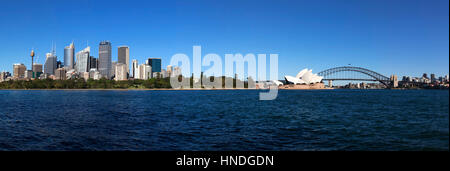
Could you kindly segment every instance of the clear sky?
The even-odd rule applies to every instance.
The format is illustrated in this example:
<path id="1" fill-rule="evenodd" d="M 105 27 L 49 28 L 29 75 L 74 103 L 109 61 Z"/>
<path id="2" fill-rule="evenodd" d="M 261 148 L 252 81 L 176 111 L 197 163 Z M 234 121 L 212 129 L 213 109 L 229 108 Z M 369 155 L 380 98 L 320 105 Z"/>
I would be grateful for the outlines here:
<path id="1" fill-rule="evenodd" d="M 387 76 L 392 74 L 418 76 L 424 73 L 435 73 L 438 77 L 449 73 L 449 0 L 325 0 L 309 1 L 295 0 L 289 1 L 211 0 L 207 1 L 187 0 L 172 1 L 92 0 L 16 0 L 2 2 L 0 6 L 0 70 L 12 71 L 12 63 L 23 63 L 28 66 L 31 62 L 29 55 L 31 48 L 35 48 L 39 63 L 44 63 L 46 53 L 51 51 L 52 42 L 56 43 L 58 59 L 63 60 L 63 48 L 73 40 L 77 51 L 82 50 L 88 43 L 91 47 L 91 54 L 98 58 L 98 43 L 103 40 L 111 40 L 113 47 L 112 60 L 117 61 L 117 47 L 121 45 L 130 45 L 130 59 L 138 59 L 141 64 L 147 57 L 162 57 L 164 67 L 169 64 L 171 56 L 177 53 L 185 53 L 192 57 L 192 46 L 201 44 L 203 53 L 217 53 L 223 57 L 227 53 L 275 53 L 279 54 L 279 78 L 285 75 L 295 75 L 300 69 L 308 67 L 317 72 L 331 67 L 347 65 L 366 67 Z"/>

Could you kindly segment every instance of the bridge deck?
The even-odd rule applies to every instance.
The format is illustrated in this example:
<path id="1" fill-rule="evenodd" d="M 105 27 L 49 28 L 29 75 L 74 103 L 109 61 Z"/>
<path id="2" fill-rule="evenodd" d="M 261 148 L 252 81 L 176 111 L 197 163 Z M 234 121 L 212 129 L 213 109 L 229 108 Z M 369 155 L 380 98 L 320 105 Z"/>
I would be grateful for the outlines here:
<path id="1" fill-rule="evenodd" d="M 329 81 L 327 80 L 338 81 L 344 80 L 347 81 L 377 81 L 379 80 L 371 79 L 362 79 L 346 78 L 325 78 L 321 80 Z"/>

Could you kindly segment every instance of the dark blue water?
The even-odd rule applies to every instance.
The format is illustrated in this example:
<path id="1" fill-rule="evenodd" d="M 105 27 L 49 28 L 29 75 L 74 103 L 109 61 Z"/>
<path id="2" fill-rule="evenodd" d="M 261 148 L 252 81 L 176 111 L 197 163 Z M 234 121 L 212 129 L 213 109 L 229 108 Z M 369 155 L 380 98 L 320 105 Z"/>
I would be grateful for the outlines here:
<path id="1" fill-rule="evenodd" d="M 258 91 L 253 90 L 207 91 L 20 91 L 0 90 L 0 150 L 449 150 L 449 90 L 317 90 L 313 91 L 291 90 L 280 91 L 277 99 L 273 101 L 258 101 Z"/>

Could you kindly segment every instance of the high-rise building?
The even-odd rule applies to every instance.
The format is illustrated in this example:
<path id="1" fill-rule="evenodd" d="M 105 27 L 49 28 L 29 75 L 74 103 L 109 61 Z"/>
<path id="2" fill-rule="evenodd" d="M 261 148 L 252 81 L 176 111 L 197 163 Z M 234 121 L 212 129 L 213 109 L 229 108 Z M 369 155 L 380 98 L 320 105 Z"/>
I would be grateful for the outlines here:
<path id="1" fill-rule="evenodd" d="M 162 69 L 161 72 L 161 78 L 165 78 L 168 77 L 168 72 L 164 69 Z"/>
<path id="2" fill-rule="evenodd" d="M 34 63 L 33 66 L 33 78 L 39 78 L 40 76 L 43 72 L 43 66 L 42 64 Z"/>
<path id="3" fill-rule="evenodd" d="M 111 53 L 111 43 L 108 41 L 101 41 L 99 45 L 99 51 L 98 66 L 98 70 L 102 76 L 102 77 L 106 77 L 108 79 L 112 78 L 111 77 L 112 62 Z"/>
<path id="4" fill-rule="evenodd" d="M 152 68 L 152 72 L 161 72 L 161 58 L 150 58 L 146 61 L 149 61 L 147 62 Z"/>
<path id="5" fill-rule="evenodd" d="M 133 78 L 135 78 L 139 77 L 137 73 L 138 73 L 138 65 L 139 65 L 137 60 L 135 58 L 132 62 L 132 74 Z"/>
<path id="6" fill-rule="evenodd" d="M 173 66 L 172 65 L 168 65 L 167 68 L 167 73 L 168 77 L 171 77 L 173 72 Z"/>
<path id="7" fill-rule="evenodd" d="M 10 77 L 10 73 L 5 71 L 1 72 L 0 73 L 0 82 L 7 81 L 8 77 Z"/>
<path id="8" fill-rule="evenodd" d="M 436 80 L 435 74 L 430 74 L 430 76 L 431 82 L 435 82 Z"/>
<path id="9" fill-rule="evenodd" d="M 146 64 L 143 64 L 139 65 L 139 79 L 148 79 L 152 78 L 152 71 L 151 73 L 152 67 L 150 65 Z"/>
<path id="10" fill-rule="evenodd" d="M 129 47 L 127 46 L 122 46 L 118 47 L 118 63 L 126 64 L 127 68 L 126 69 L 128 75 L 129 73 Z"/>
<path id="11" fill-rule="evenodd" d="M 90 58 L 90 67 L 88 68 L 92 69 L 94 68 L 97 69 L 98 67 L 97 63 L 98 65 L 98 59 L 92 56 L 90 56 L 89 60 Z"/>
<path id="12" fill-rule="evenodd" d="M 31 79 L 33 75 L 33 71 L 31 70 L 26 70 L 24 74 L 24 78 L 29 79 Z"/>
<path id="13" fill-rule="evenodd" d="M 58 80 L 66 80 L 66 72 L 65 68 L 58 68 L 55 72 L 55 79 Z"/>
<path id="14" fill-rule="evenodd" d="M 127 69 L 126 64 L 121 63 L 117 63 L 119 64 L 116 64 L 115 69 L 115 80 L 118 81 L 127 80 Z"/>
<path id="15" fill-rule="evenodd" d="M 90 48 L 89 46 L 87 47 L 81 51 L 76 53 L 77 62 L 76 63 L 76 68 L 77 72 L 81 73 L 82 72 L 89 72 L 90 68 Z"/>
<path id="16" fill-rule="evenodd" d="M 424 72 L 422 77 L 425 78 L 429 79 L 428 78 L 426 72 L 425 74 Z"/>
<path id="17" fill-rule="evenodd" d="M 398 80 L 397 75 L 391 75 L 390 79 L 391 83 L 394 88 L 397 87 L 398 87 Z"/>
<path id="18" fill-rule="evenodd" d="M 63 62 L 62 62 L 58 60 L 57 61 L 57 68 L 63 68 L 64 66 Z"/>
<path id="19" fill-rule="evenodd" d="M 54 75 L 55 71 L 57 68 L 57 56 L 56 56 L 54 51 L 51 53 L 47 53 L 46 56 L 46 61 L 44 65 L 44 73 L 50 75 Z"/>
<path id="20" fill-rule="evenodd" d="M 38 72 L 42 73 L 43 69 L 43 65 L 42 64 L 34 63 L 33 66 L 33 72 Z"/>
<path id="21" fill-rule="evenodd" d="M 14 64 L 13 67 L 13 77 L 16 78 L 24 78 L 26 69 L 26 66 L 24 64 L 20 63 L 16 64 Z"/>
<path id="22" fill-rule="evenodd" d="M 115 61 L 113 63 L 112 61 L 112 66 L 110 75 L 112 78 L 115 74 L 115 68 L 118 63 Z"/>
<path id="23" fill-rule="evenodd" d="M 65 47 L 64 50 L 64 65 L 68 70 L 73 69 L 74 69 L 75 61 L 74 62 L 75 58 L 74 60 L 75 54 L 74 44 L 73 41 L 70 45 Z"/>

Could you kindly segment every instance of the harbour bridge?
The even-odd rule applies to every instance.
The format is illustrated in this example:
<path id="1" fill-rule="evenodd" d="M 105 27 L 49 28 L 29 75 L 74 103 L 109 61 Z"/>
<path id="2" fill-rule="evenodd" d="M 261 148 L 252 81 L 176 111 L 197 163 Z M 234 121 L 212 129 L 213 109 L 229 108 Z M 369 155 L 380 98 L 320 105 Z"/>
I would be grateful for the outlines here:
<path id="1" fill-rule="evenodd" d="M 359 67 L 347 66 L 343 66 L 341 67 L 337 67 L 328 69 L 317 73 L 317 75 L 322 76 L 324 81 L 337 81 L 341 80 L 354 81 L 377 81 L 383 84 L 387 87 L 390 87 L 391 83 L 390 82 L 390 78 L 371 70 L 365 68 Z"/>

